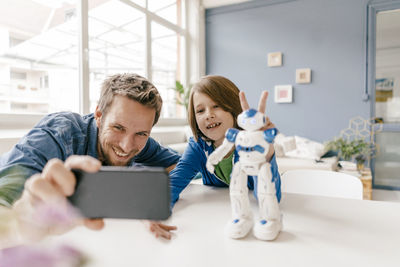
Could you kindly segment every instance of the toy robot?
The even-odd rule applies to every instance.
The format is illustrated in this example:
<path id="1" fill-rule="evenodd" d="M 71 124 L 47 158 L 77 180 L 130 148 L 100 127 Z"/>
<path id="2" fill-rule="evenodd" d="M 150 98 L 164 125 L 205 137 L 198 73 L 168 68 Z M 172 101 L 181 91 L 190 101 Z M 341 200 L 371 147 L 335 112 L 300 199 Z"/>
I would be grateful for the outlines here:
<path id="1" fill-rule="evenodd" d="M 231 175 L 230 190 L 230 194 L 232 213 L 232 221 L 229 222 L 226 228 L 226 234 L 230 237 L 236 239 L 246 236 L 253 226 L 253 218 L 249 201 L 247 183 L 248 176 L 257 176 L 254 187 L 257 193 L 259 208 L 259 220 L 255 222 L 253 231 L 255 236 L 261 240 L 274 240 L 279 233 L 282 227 L 281 216 L 274 183 L 272 180 L 270 165 L 266 160 L 270 145 L 273 141 L 277 133 L 277 128 L 268 129 L 264 131 L 260 130 L 265 124 L 266 119 L 264 114 L 254 109 L 248 109 L 239 114 L 238 119 L 238 125 L 245 130 L 241 130 L 231 128 L 227 130 L 223 144 L 219 147 L 208 157 L 207 164 L 207 168 L 212 174 L 214 171 L 214 165 L 218 164 L 231 149 L 235 145 L 237 151 L 239 155 L 239 159 L 234 165 Z"/>

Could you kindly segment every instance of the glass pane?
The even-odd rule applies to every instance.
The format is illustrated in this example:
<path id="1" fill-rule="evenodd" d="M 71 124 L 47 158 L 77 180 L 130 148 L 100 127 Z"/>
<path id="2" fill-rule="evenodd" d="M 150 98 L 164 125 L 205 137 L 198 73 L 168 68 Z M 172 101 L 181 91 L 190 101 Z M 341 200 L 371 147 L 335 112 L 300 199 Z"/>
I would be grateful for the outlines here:
<path id="1" fill-rule="evenodd" d="M 133 72 L 143 76 L 145 72 L 145 19 L 144 14 L 136 9 L 117 0 L 113 0 L 97 4 L 92 4 L 92 8 L 89 11 L 89 55 L 90 77 L 90 91 L 91 111 L 94 111 L 99 97 L 101 84 L 104 79 L 108 76 L 116 73 Z"/>
<path id="2" fill-rule="evenodd" d="M 78 112 L 80 102 L 75 100 L 79 98 L 78 69 L 78 33 L 76 13 L 76 1 L 65 1 L 1 0 L 0 5 L 0 113 L 45 113 L 66 110 Z"/>
<path id="3" fill-rule="evenodd" d="M 146 8 L 146 1 L 148 0 L 129 0 L 129 1 L 139 5 L 145 8 Z"/>
<path id="4" fill-rule="evenodd" d="M 153 12 L 159 16 L 175 24 L 182 26 L 181 20 L 182 10 L 182 1 L 180 0 L 152 0 L 148 1 L 148 9 L 152 12 Z"/>
<path id="5" fill-rule="evenodd" d="M 181 74 L 182 48 L 182 38 L 175 32 L 153 22 L 151 26 L 152 30 L 152 80 L 162 96 L 164 104 L 163 107 L 162 116 L 166 118 L 175 117 L 181 118 L 185 116 L 185 111 L 183 107 L 176 104 L 176 91 L 171 88 L 175 87 L 175 80 L 181 80 L 182 72 Z"/>
<path id="6" fill-rule="evenodd" d="M 400 169 L 400 132 L 382 132 L 376 134 L 376 140 L 379 145 L 379 149 L 375 161 L 375 170 L 374 185 L 380 185 L 385 186 L 396 187 L 400 188 L 400 175 L 399 177 Z"/>
<path id="7" fill-rule="evenodd" d="M 400 122 L 400 37 L 400 9 L 377 13 L 376 40 L 376 102 L 375 106 L 376 112 L 376 117 L 381 119 L 385 123 L 396 123 Z"/>

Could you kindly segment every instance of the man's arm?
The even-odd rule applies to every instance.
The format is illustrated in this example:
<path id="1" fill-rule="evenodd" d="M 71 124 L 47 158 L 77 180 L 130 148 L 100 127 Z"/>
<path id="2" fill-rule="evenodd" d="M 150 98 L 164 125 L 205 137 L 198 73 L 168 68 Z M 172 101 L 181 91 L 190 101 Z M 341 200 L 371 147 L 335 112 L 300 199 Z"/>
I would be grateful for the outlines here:
<path id="1" fill-rule="evenodd" d="M 21 165 L 12 165 L 3 169 L 0 173 L 0 205 L 8 207 L 11 207 L 14 202 L 20 197 L 23 190 L 26 179 L 35 173 L 35 170 L 25 167 Z"/>
<path id="2" fill-rule="evenodd" d="M 38 215 L 42 214 L 44 207 L 57 207 L 57 212 L 66 215 L 74 215 L 69 213 L 70 205 L 66 197 L 73 194 L 75 189 L 76 179 L 71 170 L 73 168 L 81 169 L 87 172 L 96 172 L 100 169 L 101 164 L 98 160 L 88 156 L 71 156 L 64 162 L 58 159 L 53 159 L 48 162 L 42 172 L 34 175 L 27 180 L 21 198 L 14 203 L 13 209 L 18 216 L 18 230 L 22 237 L 30 239 L 40 239 L 48 234 L 59 234 L 67 231 L 78 224 L 82 224 L 92 229 L 96 230 L 101 229 L 104 225 L 103 220 L 99 219 L 95 220 L 89 219 L 83 219 L 78 217 L 70 218 L 72 224 L 64 225 L 55 223 L 48 225 L 37 224 Z"/>
<path id="3" fill-rule="evenodd" d="M 41 173 L 44 167 L 50 159 L 57 158 L 64 161 L 72 154 L 82 154 L 82 151 L 77 151 L 87 143 L 86 135 L 82 131 L 81 126 L 78 120 L 80 116 L 76 114 L 66 113 L 53 113 L 45 117 L 7 153 L 0 157 L 0 192 L 5 192 L 0 197 L 2 203 L 6 202 L 10 205 L 19 198 L 23 188 L 24 181 L 36 173 Z"/>
<path id="4" fill-rule="evenodd" d="M 40 173 L 50 158 L 62 158 L 65 154 L 60 142 L 52 133 L 40 128 L 34 128 L 13 147 L 12 150 L 5 154 L 1 157 L 0 176 L 0 202 L 4 205 L 11 206 L 21 195 L 25 181 L 35 173 Z"/>
<path id="5" fill-rule="evenodd" d="M 171 166 L 175 165 L 180 159 L 180 155 L 176 152 L 171 149 L 164 147 L 152 138 L 150 137 L 142 151 L 136 156 L 133 158 L 134 162 L 141 163 L 148 166 L 155 166 L 174 169 Z"/>

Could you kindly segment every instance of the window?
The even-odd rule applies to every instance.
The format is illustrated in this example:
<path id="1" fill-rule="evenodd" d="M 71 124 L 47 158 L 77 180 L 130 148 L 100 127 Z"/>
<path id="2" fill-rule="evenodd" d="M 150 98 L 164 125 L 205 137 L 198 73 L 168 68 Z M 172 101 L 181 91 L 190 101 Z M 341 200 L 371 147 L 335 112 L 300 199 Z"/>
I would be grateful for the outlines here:
<path id="1" fill-rule="evenodd" d="M 80 28 L 78 8 L 82 0 L 1 0 L 0 5 L 0 114 L 23 113 L 46 113 L 64 111 L 82 112 L 79 105 L 81 99 L 79 75 L 79 68 L 82 64 L 78 57 Z M 184 108 L 175 104 L 175 80 L 185 81 L 188 60 L 185 56 L 186 52 L 187 32 L 185 28 L 185 0 L 88 0 L 88 12 L 82 16 L 88 20 L 88 43 L 89 75 L 81 79 L 88 79 L 89 88 L 82 88 L 89 96 L 86 105 L 90 107 L 90 111 L 94 111 L 99 97 L 101 83 L 107 76 L 117 73 L 134 72 L 149 78 L 159 90 L 164 100 L 162 118 L 185 118 Z"/>
<path id="2" fill-rule="evenodd" d="M 89 44 L 90 90 L 90 110 L 94 112 L 100 93 L 101 82 L 108 76 L 116 73 L 133 72 L 143 76 L 147 76 L 145 66 L 146 68 L 146 22 L 145 13 L 117 0 L 111 0 L 95 6 L 89 10 Z"/>
<path id="3" fill-rule="evenodd" d="M 163 99 L 165 103 L 162 112 L 163 117 L 173 117 L 178 116 L 184 113 L 183 107 L 177 106 L 175 102 L 175 92 L 172 88 L 175 84 L 175 80 L 180 80 L 181 74 L 181 56 L 180 52 L 182 44 L 182 37 L 177 33 L 155 22 L 153 22 L 151 26 L 152 32 L 152 74 L 151 74 L 155 85 L 160 91 Z"/>
<path id="4" fill-rule="evenodd" d="M 77 19 L 68 13 L 76 8 L 76 1 L 2 0 L 0 6 L 0 113 L 47 113 L 61 110 L 78 111 L 78 106 L 75 99 L 78 95 L 78 75 L 77 68 L 78 64 L 77 51 Z"/>

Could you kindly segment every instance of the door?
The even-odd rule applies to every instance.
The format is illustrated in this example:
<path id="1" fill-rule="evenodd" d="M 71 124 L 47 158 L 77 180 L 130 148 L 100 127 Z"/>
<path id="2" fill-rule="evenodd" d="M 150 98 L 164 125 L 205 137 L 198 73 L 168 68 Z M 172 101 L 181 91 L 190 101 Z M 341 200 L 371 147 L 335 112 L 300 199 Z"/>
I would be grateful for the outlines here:
<path id="1" fill-rule="evenodd" d="M 375 139 L 377 147 L 377 150 L 372 162 L 374 177 L 373 183 L 374 188 L 391 189 L 400 189 L 400 9 L 394 9 L 376 12 L 375 69 L 375 88 L 374 108 L 376 121 L 383 124 L 382 130 L 376 133 Z"/>

